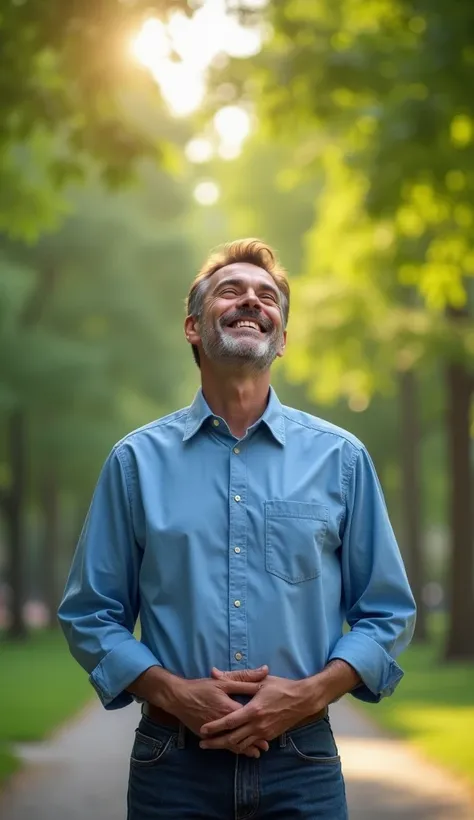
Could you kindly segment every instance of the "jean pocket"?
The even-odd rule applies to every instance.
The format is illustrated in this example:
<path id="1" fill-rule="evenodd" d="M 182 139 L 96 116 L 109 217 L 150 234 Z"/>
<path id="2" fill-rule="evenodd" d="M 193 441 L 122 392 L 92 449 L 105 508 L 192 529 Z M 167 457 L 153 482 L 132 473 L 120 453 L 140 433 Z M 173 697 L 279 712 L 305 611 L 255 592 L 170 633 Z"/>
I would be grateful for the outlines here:
<path id="1" fill-rule="evenodd" d="M 328 719 L 326 718 L 302 728 L 288 734 L 288 742 L 290 750 L 296 754 L 299 758 L 307 762 L 311 763 L 327 765 L 335 765 L 340 763 L 340 757 Z"/>
<path id="2" fill-rule="evenodd" d="M 147 767 L 155 765 L 159 762 L 172 747 L 174 743 L 174 736 L 170 734 L 167 738 L 159 739 L 144 734 L 137 729 L 131 755 L 131 765 L 139 767 Z"/>
<path id="3" fill-rule="evenodd" d="M 265 565 L 268 572 L 290 583 L 295 584 L 316 578 L 321 574 L 321 554 L 328 525 L 329 508 L 319 503 L 295 501 L 266 501 L 265 506 Z"/>

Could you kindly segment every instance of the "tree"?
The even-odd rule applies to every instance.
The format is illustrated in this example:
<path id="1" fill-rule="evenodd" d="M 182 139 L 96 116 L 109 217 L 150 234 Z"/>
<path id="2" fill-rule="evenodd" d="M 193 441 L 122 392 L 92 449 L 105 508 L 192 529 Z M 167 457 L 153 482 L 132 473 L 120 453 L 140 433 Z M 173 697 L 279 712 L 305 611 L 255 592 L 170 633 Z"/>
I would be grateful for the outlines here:
<path id="1" fill-rule="evenodd" d="M 33 505 L 41 508 L 44 520 L 43 581 L 50 610 L 54 611 L 62 579 L 61 569 L 63 510 L 86 506 L 101 465 L 109 448 L 128 431 L 173 409 L 180 400 L 182 388 L 193 368 L 192 359 L 182 338 L 182 304 L 195 262 L 189 240 L 183 239 L 182 221 L 186 213 L 187 195 L 182 183 L 154 167 L 144 167 L 141 187 L 112 195 L 92 179 L 75 197 L 74 211 L 58 233 L 45 237 L 32 248 L 9 243 L 4 271 L 5 295 L 11 292 L 9 310 L 6 304 L 0 327 L 4 331 L 0 375 L 10 403 L 5 400 L 4 425 L 9 424 L 9 442 L 14 444 L 14 454 L 3 453 L 11 480 L 5 488 L 5 498 L 15 500 L 6 507 L 12 537 L 7 538 L 13 594 L 13 635 L 23 634 L 22 608 L 28 551 L 23 529 L 27 510 Z M 11 308 L 17 291 L 21 291 L 16 312 Z"/>
<path id="2" fill-rule="evenodd" d="M 131 3 L 118 0 L 81 0 L 66 4 L 56 0 L 28 0 L 28 2 L 3 4 L 0 23 L 2 50 L 2 73 L 0 81 L 0 114 L 2 122 L 0 141 L 0 229 L 18 237 L 36 238 L 40 230 L 49 229 L 58 224 L 68 203 L 57 193 L 68 182 L 83 177 L 93 158 L 107 183 L 115 186 L 128 177 L 136 162 L 144 157 L 162 158 L 166 140 L 155 136 L 152 111 L 156 109 L 158 91 L 150 76 L 130 58 L 130 40 L 143 20 L 153 14 L 165 16 L 174 9 L 188 10 L 186 0 L 135 0 Z M 148 118 L 144 125 L 141 108 L 148 106 Z"/>
<path id="3" fill-rule="evenodd" d="M 149 75 L 128 58 L 130 39 L 146 16 L 188 8 L 184 0 L 127 3 L 114 0 L 68 4 L 31 0 L 27 3 L 10 3 L 1 11 L 0 28 L 2 48 L 0 167 L 0 230 L 6 234 L 0 266 L 1 285 L 0 422 L 5 435 L 2 507 L 8 530 L 7 544 L 13 599 L 12 634 L 23 635 L 22 609 L 27 558 L 24 528 L 27 510 L 33 502 L 42 506 L 45 518 L 45 566 L 50 569 L 57 556 L 62 498 L 57 489 L 68 469 L 70 486 L 82 482 L 90 485 L 101 447 L 71 447 L 70 431 L 87 428 L 91 441 L 109 442 L 114 430 L 123 432 L 132 415 L 138 424 L 145 407 L 159 412 L 179 390 L 172 385 L 179 368 L 169 329 L 170 312 L 160 301 L 165 287 L 172 291 L 189 265 L 189 247 L 179 234 L 178 219 L 184 208 L 166 173 L 156 178 L 156 162 L 164 166 L 167 145 L 173 141 L 182 145 L 183 131 L 165 121 L 156 86 Z M 137 197 L 106 199 L 104 184 L 115 191 L 134 171 L 140 175 L 146 193 L 139 206 L 141 223 L 131 220 L 130 209 L 137 205 Z M 75 202 L 69 184 L 80 181 L 87 187 L 86 203 Z M 160 366 L 139 354 L 145 347 L 163 349 Z M 159 261 L 168 268 L 160 289 L 153 275 L 153 265 Z M 49 602 L 53 604 L 56 586 L 45 573 Z M 48 230 L 56 230 L 66 220 L 62 230 L 50 238 L 37 239 Z M 159 239 L 153 219 L 163 219 Z M 29 251 L 18 240 L 36 242 Z M 81 410 L 79 429 L 73 415 Z M 101 206 L 110 210 L 108 219 L 100 211 Z M 144 157 L 155 163 L 144 169 Z M 85 282 L 92 269 L 96 279 Z M 156 323 L 158 303 L 161 327 Z M 147 175 L 155 184 L 146 185 Z"/>

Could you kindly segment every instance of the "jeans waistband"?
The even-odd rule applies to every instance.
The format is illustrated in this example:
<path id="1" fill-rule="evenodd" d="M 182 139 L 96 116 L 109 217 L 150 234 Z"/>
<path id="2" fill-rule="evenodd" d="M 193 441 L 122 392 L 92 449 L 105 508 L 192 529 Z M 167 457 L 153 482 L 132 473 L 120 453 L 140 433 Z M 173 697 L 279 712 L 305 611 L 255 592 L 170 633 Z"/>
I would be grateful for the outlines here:
<path id="1" fill-rule="evenodd" d="M 139 728 L 143 729 L 146 728 L 147 732 L 158 739 L 171 735 L 175 735 L 178 748 L 184 748 L 187 742 L 193 745 L 198 745 L 200 741 L 200 737 L 187 728 L 183 723 L 173 716 L 173 720 L 167 721 L 166 717 L 163 722 L 154 718 L 160 712 L 151 711 L 146 708 L 150 704 L 143 704 L 142 709 L 142 716 Z M 288 735 L 301 732 L 320 722 L 321 720 L 328 719 L 328 709 L 326 708 L 304 721 L 300 722 L 271 741 L 269 745 L 278 746 L 283 749 L 286 745 Z"/>

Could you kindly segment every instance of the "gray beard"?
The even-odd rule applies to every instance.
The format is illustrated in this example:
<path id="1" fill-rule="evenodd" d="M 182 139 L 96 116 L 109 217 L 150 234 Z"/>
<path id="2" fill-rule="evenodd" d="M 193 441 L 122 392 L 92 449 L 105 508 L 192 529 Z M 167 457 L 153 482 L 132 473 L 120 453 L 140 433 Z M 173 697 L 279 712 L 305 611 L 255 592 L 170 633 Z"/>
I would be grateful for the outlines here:
<path id="1" fill-rule="evenodd" d="M 284 332 L 275 330 L 266 334 L 265 338 L 256 343 L 253 339 L 235 338 L 220 327 L 210 327 L 207 323 L 203 323 L 201 330 L 201 338 L 203 349 L 208 359 L 213 361 L 228 362 L 252 372 L 262 372 L 269 369 L 276 357 L 281 345 Z"/>

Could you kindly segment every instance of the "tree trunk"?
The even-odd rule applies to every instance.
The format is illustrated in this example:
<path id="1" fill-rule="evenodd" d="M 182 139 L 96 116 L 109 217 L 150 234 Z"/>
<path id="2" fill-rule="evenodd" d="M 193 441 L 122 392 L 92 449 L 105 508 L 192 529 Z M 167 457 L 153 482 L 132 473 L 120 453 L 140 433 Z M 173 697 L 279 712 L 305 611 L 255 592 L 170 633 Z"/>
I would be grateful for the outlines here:
<path id="1" fill-rule="evenodd" d="M 472 511 L 472 482 L 470 458 L 470 430 L 471 376 L 461 363 L 451 363 L 447 370 L 447 385 L 448 389 L 447 406 L 448 445 L 450 468 L 450 506 L 451 556 L 449 588 L 450 620 L 445 655 L 448 660 L 474 659 L 474 539 Z"/>
<path id="2" fill-rule="evenodd" d="M 421 510 L 422 506 L 420 472 L 420 438 L 418 414 L 416 380 L 413 371 L 401 373 L 400 381 L 402 484 L 403 514 L 408 576 L 417 605 L 418 612 L 414 639 L 420 642 L 427 641 L 426 609 L 422 597 L 424 575 L 424 565 L 421 535 Z"/>
<path id="3" fill-rule="evenodd" d="M 54 470 L 50 469 L 44 477 L 42 497 L 42 503 L 44 522 L 44 538 L 42 554 L 43 589 L 43 599 L 48 611 L 48 626 L 53 627 L 57 625 L 56 613 L 58 604 L 59 527 L 59 511 L 60 513 L 58 486 Z"/>
<path id="4" fill-rule="evenodd" d="M 23 531 L 26 481 L 25 446 L 25 419 L 22 410 L 15 410 L 9 419 L 8 432 L 9 456 L 11 475 L 11 485 L 5 505 L 7 529 L 7 550 L 9 569 L 8 575 L 11 594 L 9 637 L 18 639 L 26 637 L 27 630 L 23 617 L 23 606 L 25 602 L 25 548 Z"/>
<path id="5" fill-rule="evenodd" d="M 11 596 L 9 636 L 13 638 L 24 638 L 28 633 L 23 617 L 23 606 L 25 602 L 25 562 L 26 558 L 23 528 L 25 516 L 27 481 L 26 424 L 26 415 L 23 409 L 14 410 L 9 420 L 7 432 L 11 475 L 11 486 L 3 500 L 3 504 L 7 526 L 7 550 L 9 569 L 9 580 Z M 40 273 L 37 286 L 19 318 L 20 327 L 32 327 L 40 321 L 42 311 L 52 290 L 55 279 L 55 269 L 51 265 Z"/>

